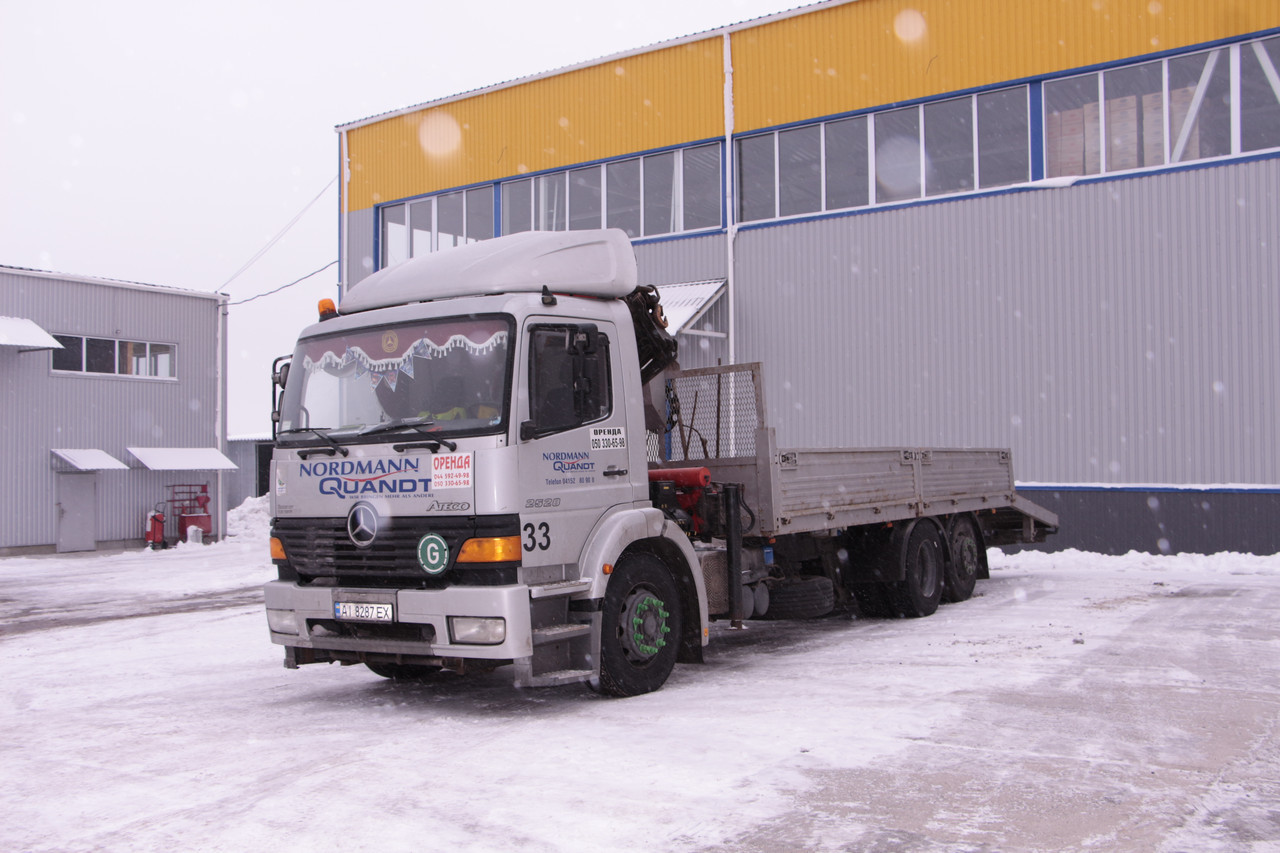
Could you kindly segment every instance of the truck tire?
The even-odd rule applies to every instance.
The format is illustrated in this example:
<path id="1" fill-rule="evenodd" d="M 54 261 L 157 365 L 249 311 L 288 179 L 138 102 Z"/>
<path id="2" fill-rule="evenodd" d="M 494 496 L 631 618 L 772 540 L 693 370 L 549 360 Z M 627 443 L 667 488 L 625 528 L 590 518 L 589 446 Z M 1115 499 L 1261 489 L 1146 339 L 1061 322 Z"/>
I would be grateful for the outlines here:
<path id="1" fill-rule="evenodd" d="M 682 619 L 678 589 L 668 567 L 651 554 L 638 553 L 624 557 L 615 568 L 607 585 L 603 602 L 599 680 L 593 687 L 605 695 L 622 697 L 638 695 L 659 689 L 666 681 L 674 667 L 680 643 Z"/>
<path id="2" fill-rule="evenodd" d="M 770 590 L 767 616 L 771 619 L 804 619 L 820 617 L 830 612 L 834 606 L 834 589 L 831 579 L 821 576 L 803 576 L 785 579 Z"/>
<path id="3" fill-rule="evenodd" d="M 950 558 L 946 566 L 943 600 L 947 602 L 960 602 L 968 599 L 972 594 L 979 576 L 985 568 L 986 557 L 979 528 L 971 515 L 965 514 L 954 517 L 951 522 L 948 536 L 950 547 Z"/>
<path id="4" fill-rule="evenodd" d="M 906 617 L 924 617 L 935 613 L 940 601 L 944 577 L 945 565 L 941 536 L 937 526 L 926 518 L 915 524 L 908 540 L 904 557 L 905 563 L 905 578 L 893 586 L 891 598 L 897 612 Z"/>

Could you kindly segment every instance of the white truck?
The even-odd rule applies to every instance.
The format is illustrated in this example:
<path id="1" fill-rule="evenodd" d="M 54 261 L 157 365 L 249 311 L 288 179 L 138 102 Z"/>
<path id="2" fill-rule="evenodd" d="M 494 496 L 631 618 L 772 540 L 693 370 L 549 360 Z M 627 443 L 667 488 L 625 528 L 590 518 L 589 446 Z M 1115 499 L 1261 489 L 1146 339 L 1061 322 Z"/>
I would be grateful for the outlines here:
<path id="1" fill-rule="evenodd" d="M 264 587 L 270 639 L 284 647 L 286 667 L 315 663 L 363 664 L 382 677 L 405 679 L 510 666 L 517 687 L 585 683 L 608 695 L 631 696 L 660 688 L 677 662 L 701 662 L 713 619 L 818 617 L 838 607 L 879 615 L 929 616 L 942 600 L 963 601 L 986 574 L 986 546 L 1041 539 L 1056 529 L 1057 518 L 1016 494 L 1009 453 L 1000 449 L 780 449 L 765 418 L 759 364 L 676 371 L 676 343 L 666 332 L 656 288 L 639 286 L 634 252 L 623 231 L 515 234 L 411 260 L 367 277 L 302 333 L 294 353 L 275 370 L 271 549 L 279 577 Z"/>

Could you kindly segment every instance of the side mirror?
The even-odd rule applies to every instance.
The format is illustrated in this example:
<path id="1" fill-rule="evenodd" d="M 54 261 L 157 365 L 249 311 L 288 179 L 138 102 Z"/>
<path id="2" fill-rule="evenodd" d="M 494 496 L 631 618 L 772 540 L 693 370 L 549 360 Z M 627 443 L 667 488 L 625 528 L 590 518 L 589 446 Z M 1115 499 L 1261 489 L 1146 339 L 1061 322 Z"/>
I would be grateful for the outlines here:
<path id="1" fill-rule="evenodd" d="M 285 361 L 273 375 L 273 381 L 281 388 L 285 388 L 287 381 L 289 375 L 291 362 Z"/>
<path id="2" fill-rule="evenodd" d="M 519 437 L 522 442 L 527 442 L 532 440 L 537 437 L 537 431 L 532 421 L 526 420 L 520 424 Z"/>

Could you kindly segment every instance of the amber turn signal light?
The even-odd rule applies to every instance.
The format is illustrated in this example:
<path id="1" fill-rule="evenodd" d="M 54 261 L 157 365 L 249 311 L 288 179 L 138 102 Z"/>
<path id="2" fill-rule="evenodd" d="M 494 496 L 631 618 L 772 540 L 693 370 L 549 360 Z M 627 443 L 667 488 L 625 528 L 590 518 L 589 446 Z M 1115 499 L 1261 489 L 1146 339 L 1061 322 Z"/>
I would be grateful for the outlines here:
<path id="1" fill-rule="evenodd" d="M 457 557 L 458 563 L 477 563 L 518 562 L 521 557 L 521 540 L 519 536 L 472 538 L 463 544 Z"/>
<path id="2" fill-rule="evenodd" d="M 278 560 L 282 561 L 287 559 L 283 544 L 277 537 L 270 538 L 270 555 L 272 560 Z"/>

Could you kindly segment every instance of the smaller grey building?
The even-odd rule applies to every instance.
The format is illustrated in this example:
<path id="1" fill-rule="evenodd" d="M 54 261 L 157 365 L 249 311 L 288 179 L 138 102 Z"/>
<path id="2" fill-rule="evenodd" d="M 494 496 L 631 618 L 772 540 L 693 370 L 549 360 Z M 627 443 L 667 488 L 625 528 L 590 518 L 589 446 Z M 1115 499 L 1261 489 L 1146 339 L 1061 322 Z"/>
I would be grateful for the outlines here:
<path id="1" fill-rule="evenodd" d="M 0 555 L 91 550 L 106 546 L 142 545 L 150 512 L 158 508 L 165 515 L 164 536 L 171 543 L 197 529 L 201 538 L 218 538 L 224 534 L 227 504 L 224 477 L 236 467 L 226 454 L 226 295 L 0 266 L 0 409 L 4 414 L 4 429 L 0 431 L 0 519 Z"/>

